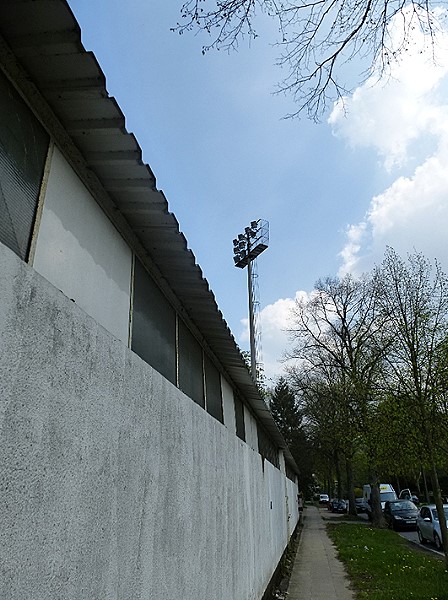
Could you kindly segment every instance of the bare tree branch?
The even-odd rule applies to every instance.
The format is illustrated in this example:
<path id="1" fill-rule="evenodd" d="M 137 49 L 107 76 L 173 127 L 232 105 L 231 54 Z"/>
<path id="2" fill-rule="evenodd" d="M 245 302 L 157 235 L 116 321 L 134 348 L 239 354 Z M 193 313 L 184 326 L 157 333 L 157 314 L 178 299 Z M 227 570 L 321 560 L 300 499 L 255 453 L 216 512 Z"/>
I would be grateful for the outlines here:
<path id="1" fill-rule="evenodd" d="M 343 66 L 356 57 L 368 62 L 359 75 L 360 84 L 374 73 L 379 78 L 390 72 L 391 65 L 400 55 L 408 50 L 414 30 L 419 30 L 427 37 L 433 48 L 439 24 L 430 0 L 417 1 L 412 0 L 187 0 L 181 7 L 182 20 L 172 29 L 180 34 L 193 30 L 206 32 L 210 37 L 210 43 L 202 47 L 203 54 L 212 49 L 236 49 L 244 38 L 254 39 L 258 35 L 254 26 L 255 21 L 261 12 L 276 20 L 279 36 L 275 43 L 279 48 L 278 65 L 287 69 L 288 73 L 278 87 L 277 93 L 291 94 L 297 104 L 298 110 L 286 116 L 295 117 L 304 112 L 313 119 L 318 121 L 330 103 L 343 98 L 350 90 L 351 86 L 343 81 Z M 391 23 L 401 17 L 401 36 L 391 36 Z M 437 6 L 443 5 L 447 0 L 441 0 Z"/>

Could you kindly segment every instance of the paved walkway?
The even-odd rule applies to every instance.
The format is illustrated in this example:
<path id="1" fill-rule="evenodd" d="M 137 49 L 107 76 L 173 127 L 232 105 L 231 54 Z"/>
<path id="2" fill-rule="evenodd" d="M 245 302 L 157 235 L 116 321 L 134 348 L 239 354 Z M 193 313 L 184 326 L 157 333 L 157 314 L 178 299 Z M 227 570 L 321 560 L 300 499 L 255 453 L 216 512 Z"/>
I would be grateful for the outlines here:
<path id="1" fill-rule="evenodd" d="M 288 589 L 288 600 L 354 600 L 355 596 L 349 587 L 349 583 L 342 564 L 337 558 L 335 549 L 326 532 L 325 524 L 318 509 L 314 506 L 307 506 L 304 511 L 304 523 Z"/>

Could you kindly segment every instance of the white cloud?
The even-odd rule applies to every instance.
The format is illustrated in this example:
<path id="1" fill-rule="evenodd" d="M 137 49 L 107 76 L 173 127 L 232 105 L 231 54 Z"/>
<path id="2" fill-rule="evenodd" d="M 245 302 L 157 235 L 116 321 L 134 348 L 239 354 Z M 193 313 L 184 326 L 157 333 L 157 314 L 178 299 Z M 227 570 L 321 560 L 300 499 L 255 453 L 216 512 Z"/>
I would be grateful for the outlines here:
<path id="1" fill-rule="evenodd" d="M 448 72 L 448 32 L 439 28 L 435 45 L 431 47 L 427 36 L 416 28 L 413 32 L 411 43 L 406 51 L 401 53 L 391 65 L 389 74 L 381 78 L 378 67 L 371 77 L 349 97 L 345 97 L 336 104 L 329 119 L 335 134 L 346 139 L 353 147 L 360 146 L 376 148 L 387 170 L 401 166 L 406 162 L 408 145 L 422 135 L 438 135 L 441 119 L 446 123 L 446 106 L 437 105 L 435 93 Z M 404 28 L 402 16 L 398 14 L 391 29 L 393 39 L 397 31 L 401 33 Z"/>
<path id="2" fill-rule="evenodd" d="M 361 273 L 380 262 L 387 244 L 402 254 L 416 250 L 421 251 L 430 258 L 436 257 L 448 267 L 448 249 L 446 245 L 446 232 L 448 228 L 448 106 L 441 94 L 448 85 L 448 32 L 439 27 L 433 57 L 427 36 L 415 29 L 411 46 L 391 67 L 391 78 L 374 86 L 372 78 L 356 90 L 353 95 L 345 99 L 345 115 L 340 104 L 336 105 L 329 120 L 335 134 L 344 139 L 353 147 L 367 146 L 375 149 L 386 171 L 396 173 L 396 179 L 385 191 L 372 198 L 364 219 L 359 223 L 350 225 L 346 232 L 346 243 L 340 254 L 343 262 L 341 272 Z M 403 173 L 403 166 L 417 164 L 411 175 Z M 395 24 L 396 29 L 404 24 L 398 19 Z M 396 31 L 391 30 L 392 38 Z"/>
<path id="3" fill-rule="evenodd" d="M 288 330 L 292 328 L 291 312 L 295 305 L 297 300 L 309 298 L 309 293 L 302 291 L 297 291 L 294 298 L 288 298 L 280 299 L 275 302 L 264 307 L 260 312 L 260 325 L 262 353 L 262 357 L 265 374 L 268 384 L 278 378 L 284 370 L 285 365 L 284 360 L 285 351 L 290 347 Z M 239 340 L 247 342 L 249 338 L 248 327 L 248 320 L 244 318 L 241 322 L 244 328 Z"/>

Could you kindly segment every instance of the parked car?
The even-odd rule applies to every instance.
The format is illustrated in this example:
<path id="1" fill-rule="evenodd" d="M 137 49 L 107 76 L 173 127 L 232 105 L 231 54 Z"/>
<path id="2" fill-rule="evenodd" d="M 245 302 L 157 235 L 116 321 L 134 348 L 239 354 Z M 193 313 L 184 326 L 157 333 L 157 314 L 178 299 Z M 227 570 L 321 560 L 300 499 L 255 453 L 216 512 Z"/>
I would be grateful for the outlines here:
<path id="1" fill-rule="evenodd" d="M 414 493 L 408 488 L 405 489 L 401 490 L 399 495 L 399 499 L 406 499 L 411 501 L 415 504 L 418 505 L 420 502 L 418 496 Z"/>
<path id="2" fill-rule="evenodd" d="M 346 501 L 341 499 L 334 499 L 329 503 L 329 507 L 331 511 L 331 512 L 338 513 L 347 513 L 348 506 L 347 505 Z"/>
<path id="3" fill-rule="evenodd" d="M 326 504 L 329 502 L 329 498 L 328 494 L 319 494 L 319 504 Z"/>
<path id="4" fill-rule="evenodd" d="M 415 530 L 417 525 L 418 508 L 414 503 L 409 500 L 398 499 L 396 500 L 386 501 L 383 513 L 388 526 L 396 530 L 402 530 L 406 529 Z"/>
<path id="5" fill-rule="evenodd" d="M 426 544 L 428 541 L 433 542 L 438 550 L 442 550 L 442 539 L 437 511 L 435 503 L 421 507 L 417 520 L 417 528 L 419 540 L 421 544 Z M 443 507 L 448 526 L 448 504 L 444 504 Z"/>
<path id="6" fill-rule="evenodd" d="M 370 507 L 369 507 L 368 503 L 365 498 L 361 497 L 357 498 L 355 498 L 355 504 L 358 515 L 360 513 L 367 513 Z"/>
<path id="7" fill-rule="evenodd" d="M 380 497 L 381 507 L 383 511 L 385 506 L 386 501 L 394 500 L 398 498 L 396 493 L 392 485 L 388 484 L 381 483 L 379 486 Z M 371 489 L 370 484 L 363 485 L 363 496 L 368 504 L 368 510 L 370 513 Z"/>

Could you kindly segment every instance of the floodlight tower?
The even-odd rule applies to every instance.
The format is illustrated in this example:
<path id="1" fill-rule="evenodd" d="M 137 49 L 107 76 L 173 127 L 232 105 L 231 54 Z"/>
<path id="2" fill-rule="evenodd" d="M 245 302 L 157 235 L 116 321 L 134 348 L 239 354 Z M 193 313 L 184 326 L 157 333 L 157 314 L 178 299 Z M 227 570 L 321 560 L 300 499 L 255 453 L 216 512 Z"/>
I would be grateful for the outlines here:
<path id="1" fill-rule="evenodd" d="M 255 258 L 260 254 L 268 247 L 269 241 L 269 224 L 266 220 L 258 219 L 250 223 L 250 226 L 245 228 L 244 233 L 239 234 L 233 241 L 234 261 L 236 267 L 243 268 L 247 266 L 248 271 L 249 324 L 251 365 L 251 372 L 252 376 L 255 381 L 259 381 L 260 352 L 258 313 L 259 306 L 258 277 Z"/>

